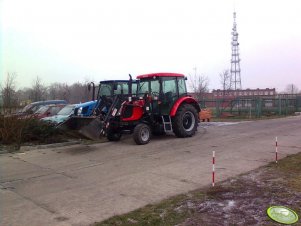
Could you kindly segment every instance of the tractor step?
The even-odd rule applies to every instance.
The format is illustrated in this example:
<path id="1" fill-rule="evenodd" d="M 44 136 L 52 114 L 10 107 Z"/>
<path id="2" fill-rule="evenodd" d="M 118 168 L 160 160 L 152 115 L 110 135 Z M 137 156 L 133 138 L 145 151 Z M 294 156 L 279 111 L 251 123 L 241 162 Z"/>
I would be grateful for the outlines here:
<path id="1" fill-rule="evenodd" d="M 172 132 L 173 130 L 172 126 L 171 117 L 168 115 L 162 115 L 161 118 L 162 116 L 162 120 L 165 133 L 166 132 Z"/>

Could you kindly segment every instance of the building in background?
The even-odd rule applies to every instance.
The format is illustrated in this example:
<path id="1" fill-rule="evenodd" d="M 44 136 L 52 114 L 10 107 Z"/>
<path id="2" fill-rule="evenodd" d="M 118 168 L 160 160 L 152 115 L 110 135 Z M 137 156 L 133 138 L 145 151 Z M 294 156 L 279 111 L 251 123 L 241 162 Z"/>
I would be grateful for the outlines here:
<path id="1" fill-rule="evenodd" d="M 276 92 L 275 88 L 270 88 L 262 89 L 256 88 L 258 89 L 254 89 L 232 90 L 219 90 L 221 89 L 213 90 L 212 93 L 212 97 L 215 98 L 226 98 L 249 97 L 258 97 L 256 96 L 274 97 L 276 96 Z"/>

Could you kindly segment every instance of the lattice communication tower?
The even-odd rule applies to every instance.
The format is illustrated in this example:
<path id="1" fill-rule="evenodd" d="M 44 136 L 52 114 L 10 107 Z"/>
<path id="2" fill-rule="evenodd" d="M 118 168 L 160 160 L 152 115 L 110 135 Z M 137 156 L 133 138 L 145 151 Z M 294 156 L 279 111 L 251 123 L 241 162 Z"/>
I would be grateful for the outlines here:
<path id="1" fill-rule="evenodd" d="M 232 50 L 231 67 L 230 74 L 230 89 L 234 90 L 241 89 L 242 89 L 241 80 L 240 57 L 239 59 L 239 47 L 238 36 L 236 20 L 236 12 L 234 12 L 233 15 L 234 20 L 233 24 L 232 33 L 232 40 L 231 44 Z"/>

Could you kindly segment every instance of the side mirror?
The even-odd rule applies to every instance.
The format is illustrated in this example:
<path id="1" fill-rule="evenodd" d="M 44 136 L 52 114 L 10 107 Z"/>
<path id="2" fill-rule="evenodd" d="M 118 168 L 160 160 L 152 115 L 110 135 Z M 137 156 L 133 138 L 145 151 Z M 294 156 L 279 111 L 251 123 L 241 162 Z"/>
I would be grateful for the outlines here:
<path id="1" fill-rule="evenodd" d="M 185 75 L 184 79 L 187 80 L 188 79 Z"/>

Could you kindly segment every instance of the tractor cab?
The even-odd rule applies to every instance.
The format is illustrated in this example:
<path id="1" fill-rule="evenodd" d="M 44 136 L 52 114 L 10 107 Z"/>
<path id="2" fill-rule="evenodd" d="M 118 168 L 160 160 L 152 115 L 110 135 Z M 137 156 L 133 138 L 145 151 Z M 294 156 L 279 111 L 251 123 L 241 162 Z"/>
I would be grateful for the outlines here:
<path id="1" fill-rule="evenodd" d="M 137 84 L 135 80 L 129 79 L 131 80 L 110 80 L 102 81 L 99 83 L 99 87 L 97 97 L 97 103 L 94 110 L 94 115 L 99 115 L 100 113 L 105 114 L 106 114 L 108 109 L 112 103 L 115 96 L 117 95 L 121 97 L 121 99 L 127 99 L 127 97 L 132 95 L 132 93 L 136 94 L 137 90 Z"/>
<path id="2" fill-rule="evenodd" d="M 150 104 L 152 108 L 152 113 L 155 114 L 165 115 L 169 115 L 170 112 L 174 104 L 178 99 L 182 97 L 187 96 L 187 91 L 185 82 L 186 78 L 183 74 L 170 73 L 158 73 L 154 74 L 149 74 L 137 76 L 138 81 L 137 96 L 143 98 L 146 94 L 150 100 Z"/>
<path id="3" fill-rule="evenodd" d="M 101 81 L 99 84 L 99 88 L 98 92 L 97 99 L 99 99 L 103 96 L 111 97 L 115 95 L 129 95 L 132 88 L 132 91 L 136 92 L 137 87 L 137 83 L 135 81 L 131 81 L 131 84 L 130 84 L 129 85 L 129 80 L 109 80 L 105 81 Z M 131 90 L 129 86 L 131 85 L 131 86 Z"/>
<path id="4" fill-rule="evenodd" d="M 136 80 L 132 80 L 130 75 L 130 80 L 113 80 L 101 81 L 99 84 L 96 104 L 95 102 L 94 107 L 86 116 L 75 115 L 71 117 L 67 120 L 64 123 L 60 124 L 60 128 L 68 132 L 72 132 L 77 135 L 86 137 L 92 139 L 98 139 L 100 134 L 100 128 L 102 128 L 102 124 L 103 118 L 105 118 L 113 102 L 115 97 L 117 96 L 123 101 L 127 99 L 130 94 L 131 96 L 133 91 L 136 95 L 137 85 Z"/>

